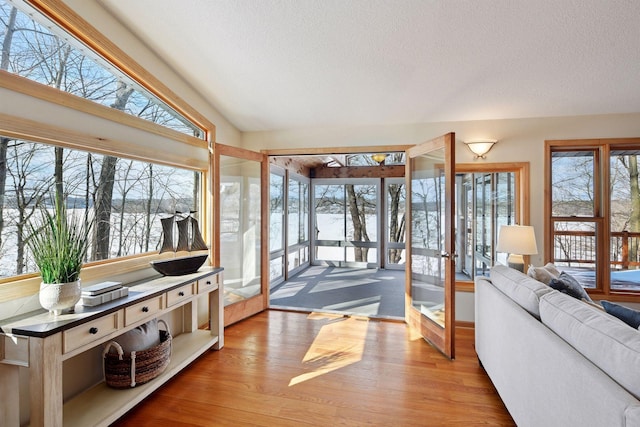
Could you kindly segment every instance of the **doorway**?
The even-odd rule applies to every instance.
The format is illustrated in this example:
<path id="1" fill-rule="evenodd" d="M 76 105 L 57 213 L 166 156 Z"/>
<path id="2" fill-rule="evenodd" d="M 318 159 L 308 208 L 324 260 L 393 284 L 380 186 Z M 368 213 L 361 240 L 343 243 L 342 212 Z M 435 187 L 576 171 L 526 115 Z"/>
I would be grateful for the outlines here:
<path id="1" fill-rule="evenodd" d="M 372 153 L 356 153 L 335 155 L 274 157 L 270 158 L 270 179 L 269 192 L 270 228 L 269 251 L 270 307 L 307 310 L 342 311 L 346 313 L 377 317 L 402 319 L 404 315 L 404 186 L 404 153 L 389 153 L 379 154 L 381 160 L 374 160 Z"/>

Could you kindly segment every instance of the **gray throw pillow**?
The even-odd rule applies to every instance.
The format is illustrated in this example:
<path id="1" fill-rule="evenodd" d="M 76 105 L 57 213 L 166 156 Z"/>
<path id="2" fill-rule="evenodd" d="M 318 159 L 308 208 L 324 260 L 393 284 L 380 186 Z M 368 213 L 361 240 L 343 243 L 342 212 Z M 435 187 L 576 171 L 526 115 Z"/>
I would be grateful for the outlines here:
<path id="1" fill-rule="evenodd" d="M 603 300 L 601 303 L 607 313 L 616 317 L 626 323 L 630 326 L 636 329 L 640 328 L 640 311 L 635 310 L 627 307 Z"/>
<path id="2" fill-rule="evenodd" d="M 552 279 L 549 283 L 550 287 L 568 295 L 580 300 L 584 299 L 589 302 L 593 302 L 592 300 L 586 291 L 582 286 L 574 277 L 563 271 L 560 273 L 559 277 Z"/>
<path id="3" fill-rule="evenodd" d="M 548 285 L 551 280 L 559 277 L 560 273 L 555 266 L 551 263 L 547 263 L 544 267 L 536 267 L 532 265 L 529 266 L 527 273 L 528 276 L 533 278 L 536 280 Z"/>

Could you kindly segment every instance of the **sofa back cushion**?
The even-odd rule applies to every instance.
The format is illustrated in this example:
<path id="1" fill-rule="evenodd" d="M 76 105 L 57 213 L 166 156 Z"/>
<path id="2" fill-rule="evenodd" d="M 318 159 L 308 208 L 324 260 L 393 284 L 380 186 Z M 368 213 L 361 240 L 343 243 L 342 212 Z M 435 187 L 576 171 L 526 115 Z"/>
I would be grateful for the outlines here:
<path id="1" fill-rule="evenodd" d="M 540 297 L 545 294 L 552 291 L 550 287 L 528 276 L 521 272 L 503 265 L 496 265 L 490 269 L 490 278 L 492 283 L 506 295 L 531 314 L 540 319 L 539 305 Z"/>
<path id="2" fill-rule="evenodd" d="M 542 322 L 589 360 L 610 376 L 614 380 L 637 398 L 640 398 L 640 331 L 632 328 L 616 318 L 583 302 L 557 291 L 554 291 L 543 296 L 540 301 L 540 313 Z"/>

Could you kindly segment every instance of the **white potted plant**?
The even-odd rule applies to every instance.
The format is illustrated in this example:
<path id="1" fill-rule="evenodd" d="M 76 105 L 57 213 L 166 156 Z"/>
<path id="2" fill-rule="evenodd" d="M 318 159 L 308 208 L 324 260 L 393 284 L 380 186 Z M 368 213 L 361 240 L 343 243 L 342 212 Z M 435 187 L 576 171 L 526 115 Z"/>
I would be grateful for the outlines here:
<path id="1" fill-rule="evenodd" d="M 27 243 L 32 253 L 42 279 L 39 295 L 40 305 L 55 315 L 61 314 L 63 310 L 74 307 L 81 297 L 80 273 L 88 248 L 88 237 L 91 224 L 86 224 L 82 220 L 68 217 L 64 203 L 56 199 L 54 213 L 49 212 L 45 207 L 41 211 L 40 219 L 30 225 L 31 235 Z"/>

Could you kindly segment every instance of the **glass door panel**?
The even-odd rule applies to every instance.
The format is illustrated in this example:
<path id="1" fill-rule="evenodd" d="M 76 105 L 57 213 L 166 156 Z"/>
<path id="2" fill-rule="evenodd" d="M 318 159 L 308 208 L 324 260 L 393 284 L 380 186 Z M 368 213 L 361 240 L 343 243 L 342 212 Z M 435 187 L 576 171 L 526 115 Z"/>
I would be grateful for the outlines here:
<path id="1" fill-rule="evenodd" d="M 454 217 L 454 134 L 448 134 L 442 137 L 411 148 L 407 152 L 408 161 L 406 170 L 409 228 L 408 239 L 410 243 L 407 270 L 407 306 L 406 315 L 409 325 L 420 332 L 423 337 L 450 358 L 454 358 L 454 255 L 453 251 L 454 225 L 452 221 Z"/>
<path id="2" fill-rule="evenodd" d="M 220 263 L 224 268 L 224 279 L 225 283 L 224 292 L 225 306 L 242 301 L 261 294 L 261 162 L 223 155 L 219 155 L 219 200 L 220 222 Z"/>

